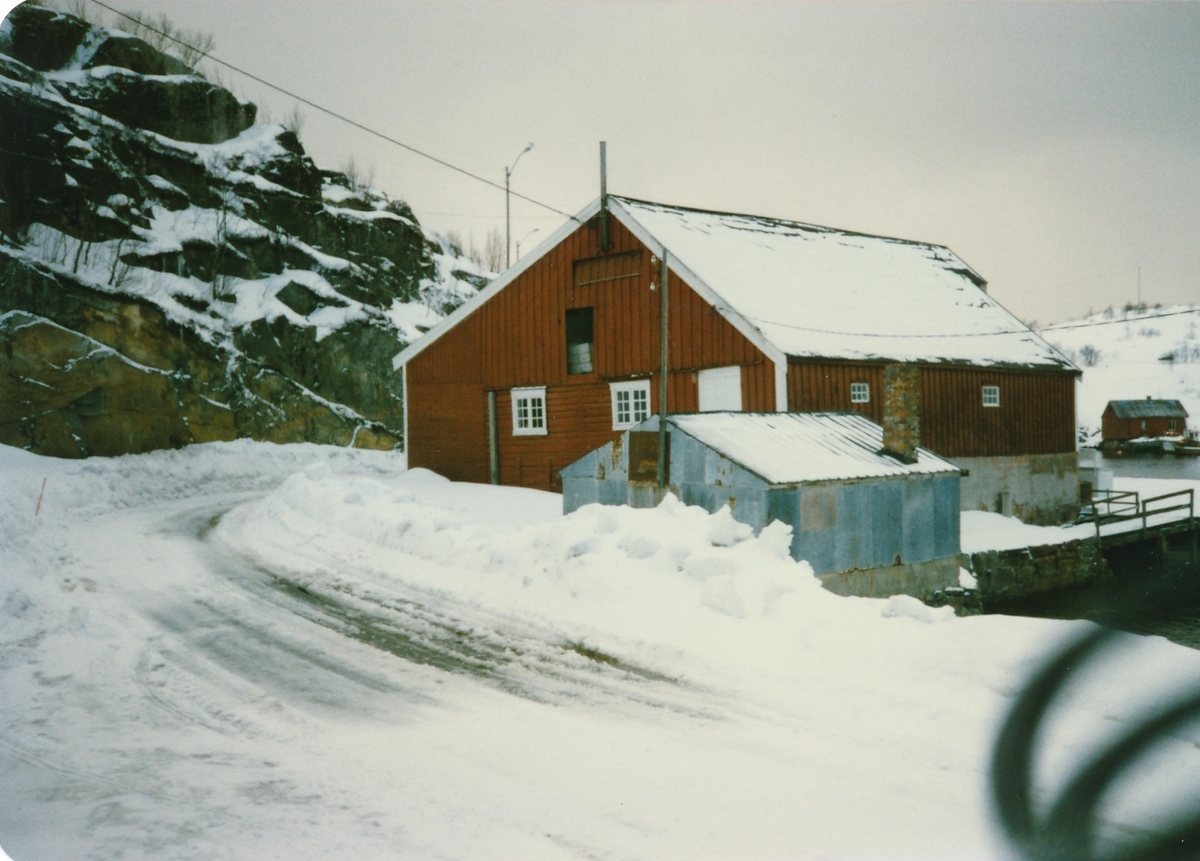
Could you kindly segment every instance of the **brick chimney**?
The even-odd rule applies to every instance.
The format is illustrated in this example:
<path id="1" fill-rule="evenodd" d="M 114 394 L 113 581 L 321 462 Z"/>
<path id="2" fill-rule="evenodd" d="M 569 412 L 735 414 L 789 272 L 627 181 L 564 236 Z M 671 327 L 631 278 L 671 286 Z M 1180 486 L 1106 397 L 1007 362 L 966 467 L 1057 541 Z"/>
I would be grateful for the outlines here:
<path id="1" fill-rule="evenodd" d="M 904 463 L 911 464 L 917 462 L 917 450 L 920 440 L 920 368 L 912 364 L 890 364 L 884 367 L 883 380 L 883 447 L 880 453 L 894 457 Z"/>

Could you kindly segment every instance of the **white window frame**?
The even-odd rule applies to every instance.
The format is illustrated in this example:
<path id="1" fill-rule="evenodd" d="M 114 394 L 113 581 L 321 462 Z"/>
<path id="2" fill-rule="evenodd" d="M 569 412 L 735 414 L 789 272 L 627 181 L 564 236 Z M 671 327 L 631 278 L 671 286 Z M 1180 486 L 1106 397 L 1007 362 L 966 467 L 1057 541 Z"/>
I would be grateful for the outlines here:
<path id="1" fill-rule="evenodd" d="M 852 404 L 865 403 L 870 403 L 870 386 L 868 382 L 852 382 L 850 385 L 850 400 Z"/>
<path id="2" fill-rule="evenodd" d="M 624 430 L 632 427 L 650 416 L 650 383 L 648 379 L 610 383 L 610 390 L 613 430 Z M 619 415 L 619 406 L 620 394 L 627 394 L 629 407 L 627 420 L 622 421 Z M 635 408 L 637 392 L 643 393 L 645 401 L 645 413 L 641 418 L 637 417 L 637 412 Z"/>
<path id="3" fill-rule="evenodd" d="M 515 388 L 511 390 L 512 432 L 514 436 L 531 435 L 546 435 L 548 420 L 545 386 Z M 522 428 L 521 403 L 527 404 L 528 414 L 524 417 L 526 424 Z"/>
<path id="4" fill-rule="evenodd" d="M 982 385 L 982 405 L 985 407 L 1000 407 L 1000 387 L 997 385 Z"/>
<path id="5" fill-rule="evenodd" d="M 742 412 L 743 393 L 741 386 L 741 367 L 736 365 L 698 371 L 698 408 L 700 412 L 723 411 Z M 711 403 L 715 399 L 717 403 Z"/>

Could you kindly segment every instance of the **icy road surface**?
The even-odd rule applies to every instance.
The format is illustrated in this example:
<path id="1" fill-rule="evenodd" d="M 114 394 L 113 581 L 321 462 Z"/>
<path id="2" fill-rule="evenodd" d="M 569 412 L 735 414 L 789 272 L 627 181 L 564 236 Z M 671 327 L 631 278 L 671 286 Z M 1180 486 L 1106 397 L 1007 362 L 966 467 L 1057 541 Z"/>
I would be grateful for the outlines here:
<path id="1" fill-rule="evenodd" d="M 404 466 L 396 455 L 242 442 L 108 460 L 58 461 L 0 448 L 0 845 L 16 861 L 69 858 L 1008 858 L 992 823 L 984 778 L 995 726 L 1026 673 L 1077 624 L 998 617 L 959 619 L 910 601 L 840 599 L 821 590 L 806 566 L 786 558 L 787 531 L 771 528 L 756 538 L 729 517 L 670 504 L 654 511 L 591 508 L 562 518 L 559 497 L 529 491 L 454 484 Z M 1129 637 L 1128 654 L 1070 702 L 1043 768 L 1049 781 L 1080 757 L 1085 742 L 1136 715 L 1144 698 L 1200 673 L 1198 655 L 1160 640 Z M 1195 737 L 1174 739 L 1154 799 L 1184 784 L 1200 763 Z M 1114 802 L 1107 814 L 1114 828 L 1143 829 L 1158 809 L 1135 792 Z"/>

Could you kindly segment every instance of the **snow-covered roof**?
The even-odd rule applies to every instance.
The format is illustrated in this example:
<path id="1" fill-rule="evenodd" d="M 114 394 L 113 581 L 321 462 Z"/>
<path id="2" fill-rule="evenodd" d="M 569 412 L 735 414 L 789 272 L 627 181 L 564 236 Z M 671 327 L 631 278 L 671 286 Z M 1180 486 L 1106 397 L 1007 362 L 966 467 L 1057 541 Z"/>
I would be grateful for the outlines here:
<path id="1" fill-rule="evenodd" d="M 609 213 L 656 254 L 666 249 L 670 268 L 773 361 L 782 366 L 786 356 L 868 361 L 897 361 L 1061 369 L 1078 372 L 1079 368 L 982 290 L 985 281 L 947 247 L 863 234 L 780 219 L 697 210 L 609 195 Z M 395 368 L 405 364 L 512 282 L 601 209 L 597 198 L 442 323 L 395 357 Z M 776 389 L 786 386 L 781 371 Z"/>
<path id="2" fill-rule="evenodd" d="M 878 452 L 882 447 L 882 427 L 859 414 L 851 412 L 781 413 L 712 412 L 669 415 L 669 423 L 772 484 L 779 485 L 807 482 L 959 472 L 958 467 L 923 448 L 918 448 L 917 462 L 910 465 Z"/>
<path id="3" fill-rule="evenodd" d="M 1179 400 L 1169 399 L 1153 399 L 1147 398 L 1143 400 L 1114 400 L 1109 402 L 1108 406 L 1117 418 L 1126 419 L 1136 419 L 1161 417 L 1176 418 L 1185 418 L 1189 415 Z"/>
<path id="4" fill-rule="evenodd" d="M 1045 366 L 1077 370 L 1071 362 L 983 291 L 984 280 L 948 248 L 926 243 L 867 235 L 780 219 L 696 210 L 610 196 L 610 210 L 624 223 L 635 222 L 652 238 L 648 245 L 666 247 L 672 267 L 678 262 L 787 356 L 1021 366 Z"/>

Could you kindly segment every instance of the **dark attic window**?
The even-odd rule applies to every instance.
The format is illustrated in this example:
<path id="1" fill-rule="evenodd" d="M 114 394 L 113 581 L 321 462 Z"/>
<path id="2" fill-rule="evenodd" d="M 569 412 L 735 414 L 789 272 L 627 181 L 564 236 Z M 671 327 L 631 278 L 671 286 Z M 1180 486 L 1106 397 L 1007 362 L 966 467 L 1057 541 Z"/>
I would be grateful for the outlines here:
<path id="1" fill-rule="evenodd" d="M 593 308 L 570 309 L 566 311 L 567 365 L 568 374 L 584 374 L 593 372 Z"/>

